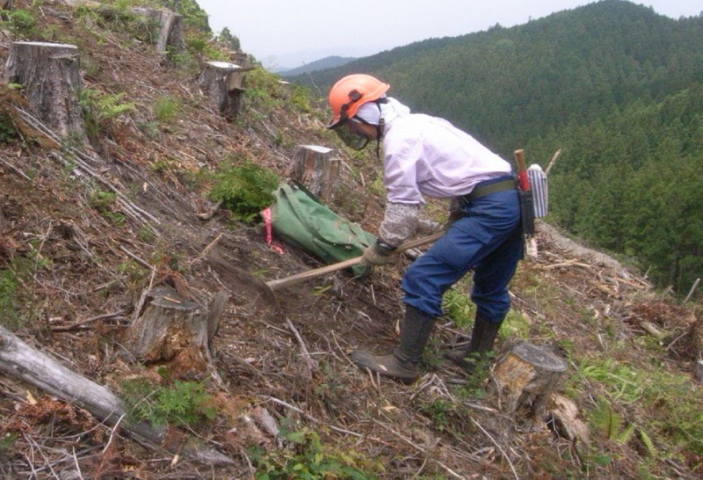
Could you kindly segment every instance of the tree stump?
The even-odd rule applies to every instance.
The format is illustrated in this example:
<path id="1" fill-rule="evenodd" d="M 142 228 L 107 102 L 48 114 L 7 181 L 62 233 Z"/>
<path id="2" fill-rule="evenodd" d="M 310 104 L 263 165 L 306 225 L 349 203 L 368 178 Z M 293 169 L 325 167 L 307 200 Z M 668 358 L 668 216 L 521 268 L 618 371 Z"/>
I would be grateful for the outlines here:
<path id="1" fill-rule="evenodd" d="M 341 161 L 337 158 L 331 158 L 333 150 L 325 147 L 309 145 L 300 145 L 295 151 L 293 163 L 291 167 L 289 175 L 299 181 L 315 195 L 325 202 L 331 201 L 339 180 Z"/>
<path id="2" fill-rule="evenodd" d="M 181 297 L 175 290 L 166 286 L 159 286 L 147 293 L 145 302 L 127 333 L 127 348 L 137 360 L 146 363 L 166 363 L 169 367 L 169 373 L 176 378 L 209 372 L 213 374 L 210 342 L 216 332 L 229 295 L 224 292 L 219 292 L 207 308 L 194 301 Z"/>
<path id="3" fill-rule="evenodd" d="M 231 121 L 235 119 L 239 112 L 241 101 L 241 96 L 244 91 L 243 82 L 243 75 L 246 70 L 236 64 L 218 61 L 208 61 L 205 66 L 199 77 L 198 81 L 207 96 L 211 99 L 211 103 L 218 112 L 226 118 Z"/>
<path id="4" fill-rule="evenodd" d="M 539 419 L 544 417 L 546 404 L 550 396 L 567 367 L 565 361 L 548 351 L 528 343 L 523 343 L 514 347 L 499 358 L 492 372 L 491 393 L 499 398 L 501 409 L 504 413 L 511 415 L 527 408 L 529 413 L 527 418 Z"/>
<path id="5" fill-rule="evenodd" d="M 136 7 L 131 10 L 136 14 L 145 17 L 156 24 L 153 34 L 154 39 L 153 42 L 158 53 L 166 53 L 169 48 L 176 53 L 184 52 L 186 47 L 182 16 L 171 11 L 153 9 L 140 7 Z"/>
<path id="6" fill-rule="evenodd" d="M 78 101 L 78 94 L 82 87 L 80 73 L 80 61 L 78 49 L 73 45 L 36 42 L 13 42 L 6 65 L 6 82 L 22 84 L 24 93 L 34 113 L 45 123 L 63 137 L 70 135 L 77 136 L 80 141 L 85 139 L 82 110 Z"/>

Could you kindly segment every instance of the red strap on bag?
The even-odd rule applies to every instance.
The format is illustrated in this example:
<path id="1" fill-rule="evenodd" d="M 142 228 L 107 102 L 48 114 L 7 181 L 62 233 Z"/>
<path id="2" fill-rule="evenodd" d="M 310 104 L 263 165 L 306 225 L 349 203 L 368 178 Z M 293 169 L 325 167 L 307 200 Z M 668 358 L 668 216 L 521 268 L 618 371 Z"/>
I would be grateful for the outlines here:
<path id="1" fill-rule="evenodd" d="M 272 227 L 272 216 L 270 208 L 267 208 L 261 212 L 264 220 L 266 233 L 266 242 L 274 251 L 280 255 L 284 255 L 285 251 L 282 247 L 278 245 L 273 242 Z"/>

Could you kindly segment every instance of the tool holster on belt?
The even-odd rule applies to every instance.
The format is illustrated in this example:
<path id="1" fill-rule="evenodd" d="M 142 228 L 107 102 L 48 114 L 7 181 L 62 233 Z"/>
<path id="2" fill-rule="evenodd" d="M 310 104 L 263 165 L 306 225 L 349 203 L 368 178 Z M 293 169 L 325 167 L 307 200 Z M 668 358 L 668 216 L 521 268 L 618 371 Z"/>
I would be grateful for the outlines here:
<path id="1" fill-rule="evenodd" d="M 519 189 L 519 196 L 523 234 L 527 236 L 532 236 L 535 232 L 535 217 L 533 191 L 531 189 L 527 190 L 523 190 Z"/>

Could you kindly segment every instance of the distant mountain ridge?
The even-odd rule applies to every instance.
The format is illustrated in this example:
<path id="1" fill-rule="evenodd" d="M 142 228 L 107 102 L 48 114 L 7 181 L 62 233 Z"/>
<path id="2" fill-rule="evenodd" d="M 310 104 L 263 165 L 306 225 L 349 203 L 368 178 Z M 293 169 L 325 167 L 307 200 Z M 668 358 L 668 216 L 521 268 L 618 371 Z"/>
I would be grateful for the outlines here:
<path id="1" fill-rule="evenodd" d="M 356 57 L 329 56 L 309 63 L 299 67 L 278 72 L 282 76 L 286 78 L 322 70 L 343 66 L 352 61 L 356 60 Z"/>

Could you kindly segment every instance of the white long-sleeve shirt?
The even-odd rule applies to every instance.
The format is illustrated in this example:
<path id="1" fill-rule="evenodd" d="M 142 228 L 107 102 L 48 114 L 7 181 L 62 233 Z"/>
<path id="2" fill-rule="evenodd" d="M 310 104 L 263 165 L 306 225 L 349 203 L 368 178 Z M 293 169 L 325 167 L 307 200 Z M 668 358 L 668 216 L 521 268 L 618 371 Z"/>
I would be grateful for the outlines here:
<path id="1" fill-rule="evenodd" d="M 423 195 L 436 198 L 452 198 L 470 193 L 477 183 L 510 173 L 511 167 L 509 163 L 485 147 L 470 135 L 458 129 L 446 120 L 422 114 L 410 114 L 396 118 L 386 126 L 383 142 L 384 152 L 384 183 L 390 203 L 415 204 L 421 205 L 425 203 Z"/>

